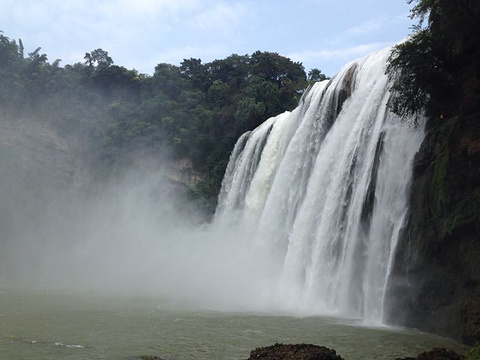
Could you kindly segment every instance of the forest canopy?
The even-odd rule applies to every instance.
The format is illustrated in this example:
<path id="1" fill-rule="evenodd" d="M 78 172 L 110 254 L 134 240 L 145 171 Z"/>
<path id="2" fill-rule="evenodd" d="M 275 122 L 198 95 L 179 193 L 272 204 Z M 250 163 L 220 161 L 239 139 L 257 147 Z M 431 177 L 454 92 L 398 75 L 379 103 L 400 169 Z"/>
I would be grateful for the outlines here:
<path id="1" fill-rule="evenodd" d="M 250 55 L 232 54 L 226 58 L 206 63 L 197 58 L 184 59 L 179 66 L 161 63 L 155 67 L 153 75 L 140 74 L 135 70 L 116 65 L 106 50 L 98 49 L 85 53 L 84 61 L 62 67 L 60 58 L 50 63 L 40 47 L 25 55 L 22 40 L 15 41 L 0 33 L 0 110 L 9 118 L 30 117 L 47 122 L 72 141 L 82 142 L 87 158 L 99 169 L 107 169 L 115 164 L 128 163 L 132 153 L 139 149 L 161 154 L 163 158 L 179 159 L 188 157 L 196 169 L 205 174 L 208 181 L 199 185 L 194 192 L 195 196 L 207 197 L 212 208 L 232 148 L 237 138 L 244 132 L 253 129 L 268 118 L 295 107 L 308 83 L 326 79 L 319 69 L 312 69 L 307 77 L 303 65 L 277 53 L 257 51 Z"/>

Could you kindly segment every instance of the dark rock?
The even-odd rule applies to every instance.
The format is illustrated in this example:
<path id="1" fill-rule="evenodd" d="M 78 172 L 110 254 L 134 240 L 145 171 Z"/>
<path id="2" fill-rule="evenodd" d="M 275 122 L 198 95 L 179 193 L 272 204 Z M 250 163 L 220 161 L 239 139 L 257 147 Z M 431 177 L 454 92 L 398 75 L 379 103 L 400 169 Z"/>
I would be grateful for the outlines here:
<path id="1" fill-rule="evenodd" d="M 462 340 L 466 343 L 470 345 L 474 345 L 476 343 L 480 343 L 480 296 L 475 298 L 465 300 L 461 303 L 460 308 L 460 314 L 462 326 Z"/>
<path id="2" fill-rule="evenodd" d="M 395 360 L 463 360 L 464 356 L 460 355 L 453 351 L 442 348 L 435 348 L 430 351 L 421 353 L 415 358 L 411 357 L 403 358 L 398 358 Z"/>
<path id="3" fill-rule="evenodd" d="M 457 117 L 446 119 L 430 119 L 429 126 L 424 142 L 416 158 L 413 182 L 411 186 L 410 213 L 402 237 L 398 243 L 388 296 L 391 311 L 388 315 L 390 322 L 416 328 L 461 340 L 468 344 L 473 344 L 480 339 L 480 169 L 480 110 L 476 108 L 474 113 L 462 113 Z"/>
<path id="4" fill-rule="evenodd" d="M 271 346 L 259 348 L 252 351 L 249 358 L 246 360 L 280 360 L 284 359 L 293 360 L 344 360 L 338 355 L 337 355 L 335 350 L 320 346 L 309 344 L 302 344 L 286 345 L 277 343 L 277 344 Z"/>

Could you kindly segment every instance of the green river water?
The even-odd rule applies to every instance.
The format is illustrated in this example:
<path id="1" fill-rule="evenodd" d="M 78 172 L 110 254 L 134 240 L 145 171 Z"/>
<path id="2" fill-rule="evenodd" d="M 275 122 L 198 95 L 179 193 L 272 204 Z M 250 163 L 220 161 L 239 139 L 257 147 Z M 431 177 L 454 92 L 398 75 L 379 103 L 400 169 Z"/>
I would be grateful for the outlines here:
<path id="1" fill-rule="evenodd" d="M 196 310 L 192 307 L 153 297 L 101 296 L 45 291 L 23 291 L 0 288 L 0 359 L 10 360 L 17 359 L 47 360 L 64 359 L 126 359 L 142 355 L 156 355 L 166 360 L 181 359 L 245 359 L 255 347 L 271 345 L 275 343 L 311 343 L 336 349 L 337 353 L 347 360 L 360 359 L 394 359 L 401 356 L 412 356 L 436 346 L 443 346 L 465 353 L 467 348 L 454 341 L 409 329 L 371 328 L 359 326 L 353 321 L 324 317 L 297 317 L 251 313 Z"/>

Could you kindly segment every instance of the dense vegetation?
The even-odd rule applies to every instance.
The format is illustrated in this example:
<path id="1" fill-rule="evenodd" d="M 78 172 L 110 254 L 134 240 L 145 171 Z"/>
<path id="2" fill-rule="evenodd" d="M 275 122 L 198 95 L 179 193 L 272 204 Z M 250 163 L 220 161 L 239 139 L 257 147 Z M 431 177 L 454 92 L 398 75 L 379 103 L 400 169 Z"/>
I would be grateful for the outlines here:
<path id="1" fill-rule="evenodd" d="M 476 0 L 458 0 L 454 1 L 442 0 L 408 0 L 409 3 L 416 2 L 411 12 L 411 17 L 418 19 L 418 23 L 414 27 L 414 32 L 408 40 L 394 47 L 387 72 L 397 80 L 392 89 L 399 95 L 393 105 L 393 110 L 400 115 L 414 114 L 426 110 L 427 114 L 444 118 L 455 115 L 466 104 L 461 102 L 478 101 L 478 84 L 475 80 L 478 76 L 479 69 L 476 65 L 480 56 L 480 2 Z M 428 16 L 427 25 L 423 24 Z"/>
<path id="2" fill-rule="evenodd" d="M 128 164 L 139 149 L 166 159 L 189 159 L 196 171 L 204 174 L 204 181 L 191 188 L 191 195 L 212 210 L 231 149 L 241 133 L 254 128 L 269 117 L 294 108 L 309 81 L 323 80 L 326 76 L 317 69 L 312 69 L 307 77 L 302 65 L 276 53 L 258 51 L 250 55 L 232 55 L 224 59 L 203 64 L 200 59 L 186 59 L 178 66 L 163 63 L 156 65 L 153 77 L 116 65 L 106 50 L 97 49 L 85 54 L 84 62 L 60 67 L 60 59 L 49 63 L 46 55 L 39 48 L 25 56 L 23 42 L 12 40 L 0 33 L 0 107 L 4 115 L 13 118 L 33 116 L 40 121 L 47 121 L 71 141 L 81 142 L 90 163 L 95 165 L 98 172 L 106 172 L 115 164 Z"/>

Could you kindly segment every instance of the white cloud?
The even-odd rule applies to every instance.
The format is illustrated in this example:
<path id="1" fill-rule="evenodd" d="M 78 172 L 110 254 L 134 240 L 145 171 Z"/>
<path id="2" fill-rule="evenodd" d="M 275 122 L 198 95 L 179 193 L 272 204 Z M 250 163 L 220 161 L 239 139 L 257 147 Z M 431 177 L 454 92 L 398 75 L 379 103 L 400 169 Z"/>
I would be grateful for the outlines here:
<path id="1" fill-rule="evenodd" d="M 380 34 L 387 32 L 392 29 L 399 26 L 401 24 L 405 24 L 408 22 L 408 18 L 407 14 L 402 14 L 389 17 L 381 16 L 374 19 L 370 19 L 355 26 L 348 28 L 343 31 L 336 37 L 332 39 L 332 43 L 345 42 L 349 40 L 356 39 L 361 39 L 367 37 L 374 37 L 378 38 Z"/>
<path id="2" fill-rule="evenodd" d="M 348 29 L 343 32 L 344 36 L 363 35 L 374 32 L 380 31 L 384 24 L 384 23 L 383 19 L 374 19 L 376 20 L 371 20 L 354 27 Z"/>
<path id="3" fill-rule="evenodd" d="M 184 58 L 193 57 L 200 58 L 205 62 L 234 53 L 250 53 L 260 48 L 285 54 L 294 60 L 303 62 L 307 66 L 330 66 L 336 69 L 340 62 L 364 55 L 369 50 L 375 50 L 386 41 L 398 41 L 406 35 L 405 30 L 398 35 L 398 28 L 409 28 L 406 6 L 395 5 L 401 10 L 395 10 L 395 6 L 378 0 L 360 0 L 354 4 L 346 0 L 298 0 L 298 5 L 292 6 L 288 1 L 260 0 L 55 0 L 0 0 L 0 28 L 9 38 L 22 38 L 28 53 L 40 45 L 51 61 L 61 57 L 64 64 L 81 61 L 85 52 L 98 48 L 107 50 L 117 64 L 135 68 L 150 73 L 158 62 L 169 62 L 177 65 Z"/>
<path id="4" fill-rule="evenodd" d="M 234 25 L 239 24 L 247 13 L 247 9 L 245 5 L 240 3 L 236 3 L 218 2 L 212 6 L 204 9 L 204 10 L 196 14 L 190 24 L 195 28 L 203 30 L 212 30 L 219 31 L 225 34 L 229 34 L 232 32 Z"/>

